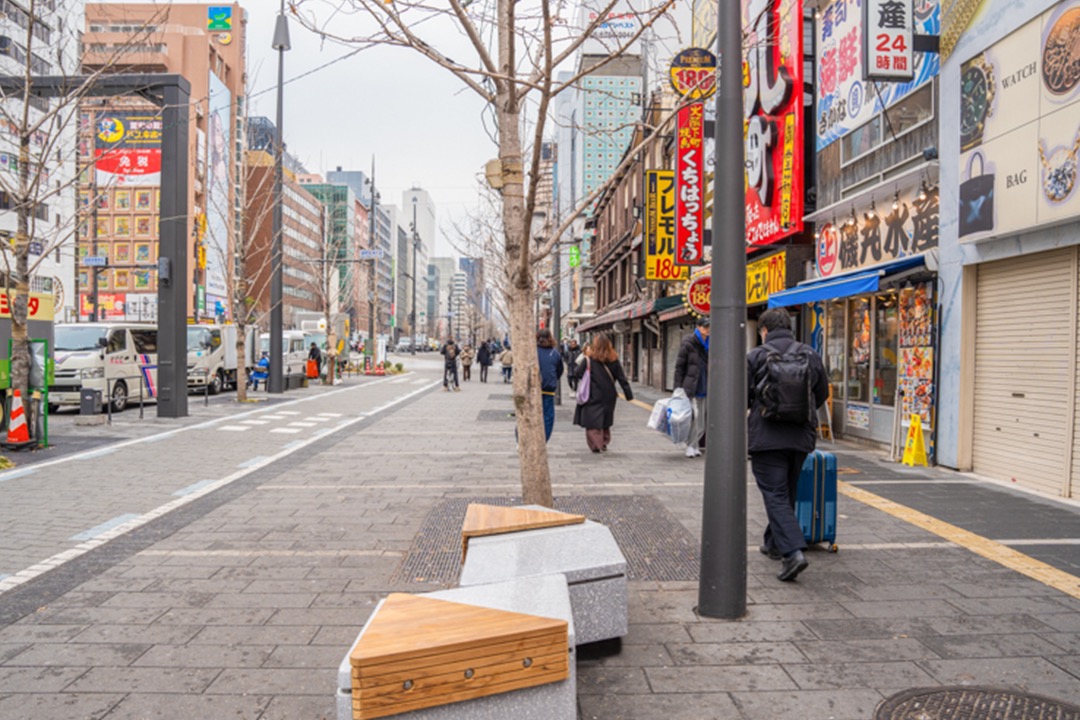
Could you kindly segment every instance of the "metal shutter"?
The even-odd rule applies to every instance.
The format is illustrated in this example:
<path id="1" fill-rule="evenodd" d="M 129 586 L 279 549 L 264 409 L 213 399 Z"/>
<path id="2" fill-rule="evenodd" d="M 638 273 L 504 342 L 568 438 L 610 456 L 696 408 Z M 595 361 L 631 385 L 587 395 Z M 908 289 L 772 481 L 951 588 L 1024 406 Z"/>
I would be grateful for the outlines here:
<path id="1" fill-rule="evenodd" d="M 978 269 L 976 316 L 975 389 L 973 463 L 976 473 L 1008 481 L 1058 496 L 1070 469 L 1065 457 L 1071 441 L 1073 398 L 1069 397 L 1071 361 L 1075 344 L 1077 263 L 1075 247 L 983 264 Z"/>

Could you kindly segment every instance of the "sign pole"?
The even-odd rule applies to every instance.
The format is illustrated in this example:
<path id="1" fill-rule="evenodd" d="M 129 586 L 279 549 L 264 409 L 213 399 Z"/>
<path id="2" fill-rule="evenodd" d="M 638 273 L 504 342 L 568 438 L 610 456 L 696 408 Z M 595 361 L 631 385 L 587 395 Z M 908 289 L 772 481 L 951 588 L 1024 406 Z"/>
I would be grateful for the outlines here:
<path id="1" fill-rule="evenodd" d="M 716 97 L 714 211 L 712 215 L 711 328 L 708 365 L 707 424 L 708 451 L 705 464 L 701 558 L 698 609 L 700 616 L 735 620 L 745 614 L 747 574 L 746 474 L 746 312 L 745 295 L 746 269 L 743 116 L 741 3 L 720 1 L 718 12 L 719 87 Z"/>

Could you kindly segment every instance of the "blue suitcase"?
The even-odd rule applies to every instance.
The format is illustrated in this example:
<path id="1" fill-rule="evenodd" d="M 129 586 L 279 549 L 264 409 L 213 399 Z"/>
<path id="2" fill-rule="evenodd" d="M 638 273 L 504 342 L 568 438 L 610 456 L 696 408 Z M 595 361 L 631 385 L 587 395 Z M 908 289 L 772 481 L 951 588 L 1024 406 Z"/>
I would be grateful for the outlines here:
<path id="1" fill-rule="evenodd" d="M 816 450 L 807 456 L 802 469 L 796 493 L 795 512 L 807 544 L 828 543 L 830 552 L 835 552 L 839 549 L 836 544 L 837 500 L 837 466 L 835 454 Z"/>

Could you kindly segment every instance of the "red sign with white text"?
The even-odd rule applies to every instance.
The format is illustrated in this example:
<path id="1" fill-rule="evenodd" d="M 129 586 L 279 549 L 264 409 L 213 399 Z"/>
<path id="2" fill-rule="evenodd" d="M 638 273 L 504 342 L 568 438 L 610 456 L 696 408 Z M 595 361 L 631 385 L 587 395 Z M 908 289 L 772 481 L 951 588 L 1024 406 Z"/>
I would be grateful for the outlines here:
<path id="1" fill-rule="evenodd" d="M 742 0 L 746 53 L 743 66 L 746 172 L 746 240 L 749 252 L 759 246 L 771 244 L 803 230 L 803 63 L 802 0 Z"/>
<path id="2" fill-rule="evenodd" d="M 702 103 L 694 103 L 679 110 L 676 119 L 676 144 L 675 265 L 696 266 L 704 263 L 704 107 Z"/>

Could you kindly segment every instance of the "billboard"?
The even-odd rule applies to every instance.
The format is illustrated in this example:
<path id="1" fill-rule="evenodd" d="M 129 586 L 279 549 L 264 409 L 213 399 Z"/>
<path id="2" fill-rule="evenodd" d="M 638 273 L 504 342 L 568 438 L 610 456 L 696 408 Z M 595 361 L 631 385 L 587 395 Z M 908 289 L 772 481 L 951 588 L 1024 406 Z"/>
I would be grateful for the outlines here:
<path id="1" fill-rule="evenodd" d="M 206 294 L 217 299 L 227 298 L 227 262 L 232 212 L 230 198 L 231 176 L 231 93 L 221 80 L 211 71 L 209 75 L 208 146 L 207 170 L 206 231 L 203 241 L 206 245 Z"/>
<path id="2" fill-rule="evenodd" d="M 688 267 L 675 265 L 675 176 L 672 170 L 648 170 L 646 174 L 646 230 L 645 261 L 645 279 L 657 281 L 685 280 L 688 276 Z"/>
<path id="3" fill-rule="evenodd" d="M 749 247 L 771 244 L 803 229 L 803 91 L 802 0 L 742 0 L 744 34 L 748 47 L 743 64 L 746 174 L 747 187 L 745 212 L 746 240 Z"/>
<path id="4" fill-rule="evenodd" d="M 637 55 L 640 51 L 640 38 L 634 39 L 642 28 L 642 20 L 638 13 L 629 6 L 618 2 L 613 5 L 595 0 L 587 0 L 582 5 L 579 16 L 579 32 L 584 33 L 591 24 L 596 23 L 595 27 L 581 46 L 581 54 L 586 55 L 610 55 L 621 51 L 629 55 Z"/>
<path id="5" fill-rule="evenodd" d="M 816 25 L 817 78 L 816 82 L 817 100 L 816 115 L 817 151 L 821 150 L 868 121 L 876 114 L 925 84 L 939 73 L 940 63 L 937 53 L 914 53 L 913 80 L 906 82 L 890 82 L 880 83 L 864 80 L 861 0 L 832 0 L 823 9 Z M 940 12 L 938 0 L 914 0 L 914 34 L 938 35 L 940 31 Z"/>
<path id="6" fill-rule="evenodd" d="M 965 243 L 1080 216 L 1080 193 L 1077 188 L 1080 141 L 1080 65 L 1077 61 L 1076 39 L 1080 36 L 1080 0 L 1064 1 L 961 64 L 960 137 L 959 240 Z"/>
<path id="7" fill-rule="evenodd" d="M 704 108 L 702 103 L 693 103 L 678 110 L 676 118 L 675 261 L 677 265 L 694 266 L 704 264 L 704 242 L 705 202 L 704 183 L 705 179 Z"/>
<path id="8" fill-rule="evenodd" d="M 99 187 L 120 186 L 159 186 L 161 179 L 161 152 L 162 124 L 161 117 L 139 112 L 103 111 L 96 118 L 94 145 L 95 167 L 95 182 Z"/>

